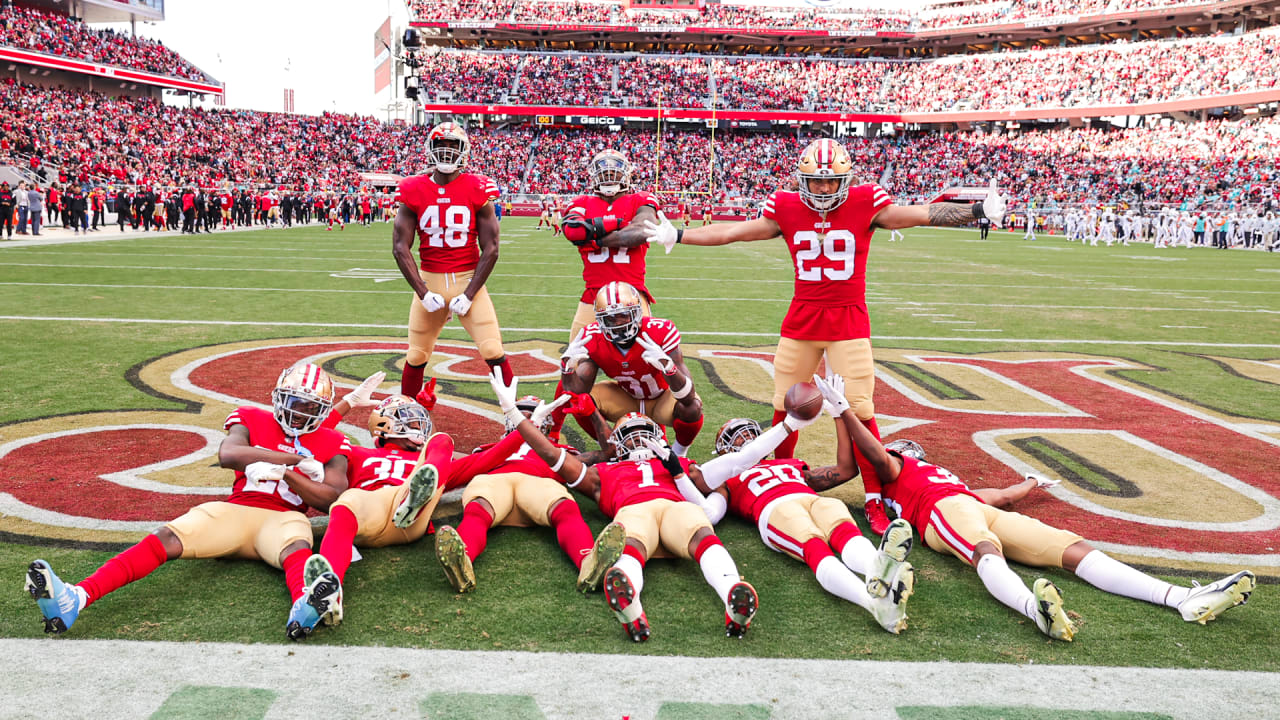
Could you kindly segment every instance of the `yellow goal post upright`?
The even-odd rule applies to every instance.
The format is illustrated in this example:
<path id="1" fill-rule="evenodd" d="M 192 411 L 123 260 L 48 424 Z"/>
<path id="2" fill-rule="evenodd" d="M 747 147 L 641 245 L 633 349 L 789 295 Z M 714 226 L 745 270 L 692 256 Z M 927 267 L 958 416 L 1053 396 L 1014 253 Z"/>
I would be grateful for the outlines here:
<path id="1" fill-rule="evenodd" d="M 702 190 L 682 189 L 666 190 L 662 188 L 661 176 L 662 160 L 662 138 L 664 122 L 664 107 L 662 101 L 662 89 L 658 88 L 654 162 L 654 195 L 667 195 L 684 196 L 688 195 L 705 196 L 709 199 L 714 198 L 715 182 L 715 152 L 716 132 L 718 123 L 716 115 L 717 95 L 713 88 L 711 95 L 711 116 L 707 123 L 710 130 L 707 171 L 707 187 Z M 712 68 L 708 72 L 715 72 Z"/>

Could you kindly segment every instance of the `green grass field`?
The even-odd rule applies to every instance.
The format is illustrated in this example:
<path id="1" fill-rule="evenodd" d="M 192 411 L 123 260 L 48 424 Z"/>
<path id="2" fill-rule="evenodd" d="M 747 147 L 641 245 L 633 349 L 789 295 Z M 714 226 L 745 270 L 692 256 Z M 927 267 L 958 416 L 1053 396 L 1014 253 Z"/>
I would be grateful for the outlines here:
<path id="1" fill-rule="evenodd" d="M 806 567 L 763 547 L 753 527 L 730 517 L 719 528 L 742 573 L 758 587 L 763 605 L 748 639 L 732 643 L 723 638 L 721 608 L 692 562 L 654 561 L 647 567 L 644 604 L 655 631 L 647 645 L 631 645 L 599 597 L 575 594 L 572 568 L 546 530 L 498 529 L 477 564 L 478 590 L 454 596 L 430 553 L 430 538 L 411 546 L 370 551 L 347 575 L 347 622 L 306 641 L 315 644 L 686 655 L 924 660 L 1280 670 L 1280 657 L 1269 647 L 1280 613 L 1275 566 L 1254 568 L 1264 582 L 1249 603 L 1205 627 L 1181 622 L 1175 611 L 1103 594 L 1064 572 L 1015 568 L 1028 580 L 1043 574 L 1057 581 L 1081 627 L 1074 644 L 1047 641 L 1029 623 L 989 598 L 971 569 L 922 547 L 913 556 L 919 579 L 908 631 L 897 637 L 886 634 L 865 613 L 822 592 Z M 877 358 L 928 353 L 1071 353 L 1121 359 L 1142 368 L 1113 371 L 1117 379 L 1225 418 L 1263 437 L 1280 438 L 1280 256 L 1259 252 L 1076 246 L 1052 236 L 1030 244 L 1004 232 L 980 242 L 975 231 L 914 230 L 903 243 L 875 242 L 869 264 L 869 300 Z M 394 269 L 388 225 L 339 233 L 316 228 L 0 249 L 0 330 L 5 338 L 0 403 L 0 443 L 11 443 L 39 419 L 41 432 L 78 425 L 86 413 L 185 410 L 182 401 L 142 390 L 132 370 L 172 353 L 225 343 L 306 337 L 401 338 L 409 297 Z M 244 560 L 172 562 L 86 610 L 68 638 L 283 643 L 288 600 L 279 571 Z M 671 255 L 649 254 L 649 277 L 657 314 L 677 322 L 688 345 L 771 348 L 791 294 L 791 265 L 780 241 L 718 248 L 678 247 Z M 507 340 L 563 343 L 581 288 L 579 257 L 565 241 L 534 229 L 532 219 L 504 220 L 501 259 L 489 284 Z M 72 537 L 40 543 L 29 525 L 1 523 L 0 574 L 11 590 L 0 594 L 0 637 L 39 637 L 39 613 L 19 585 L 27 562 L 41 556 L 72 582 L 88 574 L 124 543 L 123 535 L 87 550 Z M 766 375 L 727 376 L 721 366 L 686 352 L 709 419 L 691 455 L 706 460 L 719 423 L 741 413 L 768 420 Z M 1255 485 L 1275 499 L 1274 444 L 1245 456 Z M 1143 563 L 1179 585 L 1216 577 L 1154 554 Z M 342 373 L 356 379 L 396 359 L 393 351 L 342 361 Z M 491 404 L 487 384 L 459 380 L 443 384 L 450 394 Z M 75 494 L 75 482 L 60 482 L 55 468 L 46 484 L 49 495 Z M 1200 425 L 1168 428 L 1171 439 L 1186 440 Z M 922 374 L 918 381 L 945 397 L 947 384 Z M 1178 516 L 1217 515 L 1191 501 Z M 934 445 L 944 459 L 977 449 Z M 606 520 L 584 501 L 584 513 L 595 530 Z M 520 387 L 547 396 L 555 385 L 538 381 Z M 1275 528 L 1254 528 L 1249 541 L 1263 542 Z M 443 337 L 461 341 L 466 335 L 453 323 Z M 0 482 L 28 481 L 7 468 Z M 1280 547 L 1261 544 L 1258 553 L 1280 554 Z M 908 433 L 930 443 L 926 427 Z M 78 459 L 50 457 L 52 467 Z"/>

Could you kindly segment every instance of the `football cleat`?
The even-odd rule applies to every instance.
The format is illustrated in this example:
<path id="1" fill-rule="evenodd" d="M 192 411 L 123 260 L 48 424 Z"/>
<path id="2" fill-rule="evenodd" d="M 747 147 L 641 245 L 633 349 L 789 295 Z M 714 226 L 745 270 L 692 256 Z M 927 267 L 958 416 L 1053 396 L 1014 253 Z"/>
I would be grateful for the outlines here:
<path id="1" fill-rule="evenodd" d="M 727 636 L 740 638 L 744 636 L 758 608 L 758 596 L 753 586 L 744 581 L 736 584 L 730 588 L 726 610 L 726 617 L 725 624 Z"/>
<path id="2" fill-rule="evenodd" d="M 74 623 L 82 606 L 81 598 L 72 585 L 63 583 L 46 561 L 38 559 L 30 563 L 24 585 L 25 589 L 37 603 L 44 619 L 46 633 L 60 634 L 68 630 Z"/>
<path id="3" fill-rule="evenodd" d="M 624 571 L 616 567 L 610 567 L 605 574 L 603 584 L 604 593 L 607 603 L 632 640 L 636 642 L 645 642 L 650 636 L 650 626 L 631 580 Z"/>
<path id="4" fill-rule="evenodd" d="M 451 586 L 459 593 L 465 593 L 475 589 L 476 579 L 472 563 L 467 553 L 465 543 L 454 527 L 447 525 L 437 527 L 435 543 L 435 553 Z"/>
<path id="5" fill-rule="evenodd" d="M 433 464 L 420 464 L 413 470 L 408 479 L 409 491 L 396 509 L 393 516 L 393 524 L 398 528 L 408 528 L 416 521 L 423 509 L 437 493 L 439 482 L 439 473 Z"/>
<path id="6" fill-rule="evenodd" d="M 894 562 L 891 573 L 885 576 L 881 584 L 884 594 L 880 596 L 873 596 L 871 611 L 876 620 L 888 632 L 897 634 L 906 628 L 908 617 L 906 610 L 907 602 L 914 592 L 914 567 L 908 562 Z"/>
<path id="7" fill-rule="evenodd" d="M 304 565 L 304 583 L 307 588 L 318 588 L 317 581 L 326 573 L 331 574 L 335 580 L 338 576 L 327 558 L 319 554 L 311 554 Z M 321 614 L 321 622 L 326 625 L 335 626 L 339 625 L 343 618 L 343 610 L 340 580 L 339 582 L 336 598 L 331 599 L 329 610 Z"/>
<path id="8" fill-rule="evenodd" d="M 309 593 L 304 593 L 304 595 L 298 598 L 292 605 L 286 628 L 286 633 L 288 638 L 295 641 L 300 641 L 309 636 L 319 622 L 320 618 L 319 614 L 308 602 Z"/>
<path id="9" fill-rule="evenodd" d="M 1063 600 L 1060 592 L 1053 582 L 1041 577 L 1034 582 L 1033 591 L 1037 606 L 1035 621 L 1040 631 L 1052 638 L 1067 641 L 1072 641 L 1075 629 L 1067 616 L 1063 606 Z"/>
<path id="10" fill-rule="evenodd" d="M 1187 597 L 1177 607 L 1184 621 L 1205 624 L 1226 610 L 1247 602 L 1256 585 L 1254 573 L 1245 570 L 1204 586 L 1195 585 Z"/>
<path id="11" fill-rule="evenodd" d="M 581 567 L 576 586 L 579 592 L 588 593 L 599 589 L 606 571 L 620 559 L 625 548 L 626 534 L 624 527 L 619 522 L 610 522 L 597 536 L 593 546 L 584 559 Z"/>
<path id="12" fill-rule="evenodd" d="M 878 554 L 871 572 L 867 575 L 866 589 L 873 598 L 883 598 L 893 586 L 892 578 L 897 577 L 900 572 L 900 566 L 904 563 L 914 544 L 914 538 L 910 524 L 905 519 L 897 518 L 891 522 L 882 536 Z"/>

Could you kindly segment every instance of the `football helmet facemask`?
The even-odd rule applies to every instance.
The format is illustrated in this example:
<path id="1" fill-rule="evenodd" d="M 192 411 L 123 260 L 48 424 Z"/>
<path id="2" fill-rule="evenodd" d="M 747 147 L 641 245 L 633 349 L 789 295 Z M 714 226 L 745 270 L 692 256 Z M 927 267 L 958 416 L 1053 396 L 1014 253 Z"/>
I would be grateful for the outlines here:
<path id="1" fill-rule="evenodd" d="M 421 448 L 434 428 L 428 411 L 419 403 L 403 395 L 394 395 L 385 399 L 374 408 L 369 417 L 368 428 L 376 443 L 380 448 L 390 439 L 403 439 Z"/>
<path id="2" fill-rule="evenodd" d="M 286 435 L 295 437 L 313 432 L 318 429 L 333 405 L 335 392 L 331 378 L 323 369 L 311 362 L 286 368 L 280 375 L 271 396 L 274 416 Z"/>
<path id="3" fill-rule="evenodd" d="M 921 445 L 913 441 L 904 439 L 899 439 L 886 444 L 885 449 L 899 454 L 906 457 L 911 457 L 919 461 L 925 460 L 925 452 Z"/>
<path id="4" fill-rule="evenodd" d="M 631 189 L 633 167 L 622 153 L 611 149 L 598 152 L 590 161 L 588 167 L 588 189 L 603 198 L 611 198 Z"/>
<path id="5" fill-rule="evenodd" d="M 662 430 L 653 419 L 636 412 L 631 412 L 619 419 L 610 437 L 610 441 L 614 446 L 621 460 L 640 461 L 655 458 L 654 451 L 645 444 L 644 439 L 648 438 L 660 443 L 664 442 Z"/>
<path id="6" fill-rule="evenodd" d="M 757 421 L 747 418 L 734 418 L 725 423 L 717 433 L 715 441 L 716 454 L 721 455 L 736 452 L 743 446 L 761 435 L 763 430 Z"/>
<path id="7" fill-rule="evenodd" d="M 516 407 L 526 418 L 530 418 L 533 412 L 541 403 L 541 398 L 535 395 L 527 395 L 521 397 L 516 400 Z M 554 419 L 548 415 L 537 429 L 545 435 L 550 429 Z M 507 433 L 515 431 L 516 427 L 510 420 L 505 420 L 505 429 Z"/>
<path id="8" fill-rule="evenodd" d="M 618 281 L 609 283 L 599 290 L 595 299 L 594 307 L 595 317 L 605 337 L 616 345 L 627 347 L 633 344 L 640 331 L 641 318 L 643 317 L 643 303 L 640 293 L 630 284 Z"/>
<path id="9" fill-rule="evenodd" d="M 810 143 L 803 152 L 797 167 L 796 175 L 800 196 L 805 205 L 818 212 L 828 212 L 837 208 L 847 198 L 852 179 L 852 160 L 846 149 L 840 143 L 828 138 L 823 138 Z M 836 191 L 825 193 L 816 193 L 809 187 L 812 180 L 839 180 Z"/>
<path id="10" fill-rule="evenodd" d="M 452 122 L 443 122 L 432 128 L 427 139 L 427 157 L 429 162 L 437 170 L 446 175 L 453 174 L 465 167 L 469 158 L 470 143 L 468 135 L 462 126 Z"/>

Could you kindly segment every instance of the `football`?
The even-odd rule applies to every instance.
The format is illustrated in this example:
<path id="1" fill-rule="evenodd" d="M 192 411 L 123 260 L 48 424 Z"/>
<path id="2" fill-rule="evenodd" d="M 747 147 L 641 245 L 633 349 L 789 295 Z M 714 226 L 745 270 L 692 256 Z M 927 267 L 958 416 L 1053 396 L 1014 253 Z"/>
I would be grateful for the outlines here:
<path id="1" fill-rule="evenodd" d="M 784 407 L 789 413 L 804 419 L 810 419 L 822 412 L 824 398 L 821 393 L 812 382 L 802 382 L 793 385 L 787 392 L 784 401 Z"/>

